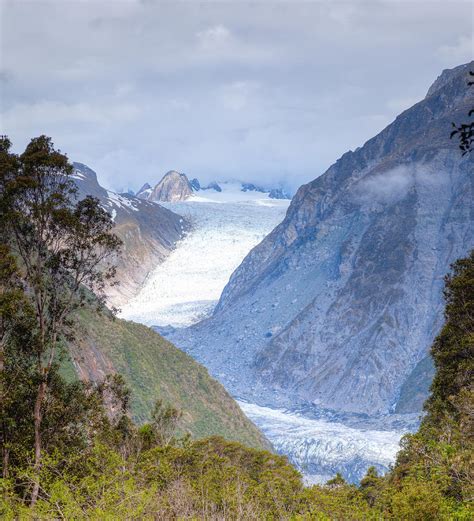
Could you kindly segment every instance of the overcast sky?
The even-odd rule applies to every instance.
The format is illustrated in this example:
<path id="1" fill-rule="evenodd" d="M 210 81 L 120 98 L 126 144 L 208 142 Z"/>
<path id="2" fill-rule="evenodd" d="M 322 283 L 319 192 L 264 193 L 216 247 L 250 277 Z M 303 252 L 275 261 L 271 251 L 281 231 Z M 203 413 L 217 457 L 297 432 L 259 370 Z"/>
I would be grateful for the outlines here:
<path id="1" fill-rule="evenodd" d="M 1 132 L 10 136 L 19 152 L 31 137 L 45 133 L 73 160 L 85 163 L 98 172 L 101 183 L 114 190 L 137 189 L 144 181 L 155 182 L 171 168 L 205 180 L 233 178 L 271 184 L 284 180 L 293 187 L 318 176 L 345 151 L 358 147 L 392 121 L 396 115 L 422 98 L 442 69 L 455 66 L 473 59 L 473 1 L 416 1 L 264 1 L 166 2 L 149 0 L 135 1 L 1 1 L 0 42 Z"/>

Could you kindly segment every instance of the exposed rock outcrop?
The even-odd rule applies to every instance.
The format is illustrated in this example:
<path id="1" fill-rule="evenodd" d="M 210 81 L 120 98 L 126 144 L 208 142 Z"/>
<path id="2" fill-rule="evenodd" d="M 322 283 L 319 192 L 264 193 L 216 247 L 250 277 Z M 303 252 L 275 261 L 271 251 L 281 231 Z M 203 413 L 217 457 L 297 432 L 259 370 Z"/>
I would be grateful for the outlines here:
<path id="1" fill-rule="evenodd" d="M 269 198 L 276 199 L 291 199 L 291 195 L 282 188 L 275 188 L 270 190 L 269 194 Z"/>
<path id="2" fill-rule="evenodd" d="M 146 183 L 137 191 L 136 195 L 137 197 L 143 199 L 147 199 L 152 190 L 152 187 L 147 183 Z"/>
<path id="3" fill-rule="evenodd" d="M 174 202 L 186 200 L 188 198 L 193 194 L 193 188 L 186 175 L 173 170 L 166 173 L 162 179 L 155 186 L 151 191 L 146 198 L 148 201 L 159 202 Z"/>

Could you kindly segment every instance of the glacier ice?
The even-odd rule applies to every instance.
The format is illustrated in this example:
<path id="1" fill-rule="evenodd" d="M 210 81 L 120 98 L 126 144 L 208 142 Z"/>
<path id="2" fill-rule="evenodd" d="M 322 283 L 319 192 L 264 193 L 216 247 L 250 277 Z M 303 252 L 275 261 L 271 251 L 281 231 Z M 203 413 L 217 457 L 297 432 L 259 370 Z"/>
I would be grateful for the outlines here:
<path id="1" fill-rule="evenodd" d="M 406 429 L 394 430 L 383 430 L 375 428 L 357 428 L 348 426 L 338 421 L 330 421 L 324 418 L 308 418 L 295 411 L 265 407 L 243 401 L 238 401 L 242 410 L 260 429 L 273 445 L 277 452 L 288 456 L 289 460 L 300 470 L 308 483 L 324 483 L 339 471 L 349 482 L 358 482 L 365 474 L 369 466 L 375 466 L 379 472 L 384 473 L 394 461 L 401 437 L 406 433 Z"/>
<path id="2" fill-rule="evenodd" d="M 211 314 L 220 295 L 231 274 L 249 251 L 261 241 L 284 217 L 289 201 L 271 199 L 265 194 L 253 192 L 242 192 L 240 183 L 221 183 L 222 192 L 207 191 L 182 202 L 161 203 L 161 205 L 184 217 L 193 224 L 193 229 L 163 263 L 159 264 L 148 277 L 143 287 L 137 296 L 124 305 L 121 312 L 121 317 L 150 325 L 182 327 L 193 324 Z"/>

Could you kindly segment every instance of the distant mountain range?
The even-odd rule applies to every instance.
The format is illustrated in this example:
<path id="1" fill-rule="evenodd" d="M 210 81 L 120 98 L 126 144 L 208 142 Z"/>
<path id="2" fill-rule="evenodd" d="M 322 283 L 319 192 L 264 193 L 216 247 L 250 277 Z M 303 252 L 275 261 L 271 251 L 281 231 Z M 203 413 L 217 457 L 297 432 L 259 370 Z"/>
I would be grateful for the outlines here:
<path id="1" fill-rule="evenodd" d="M 141 199 L 154 202 L 177 202 L 186 200 L 198 192 L 209 190 L 219 192 L 223 191 L 218 182 L 214 181 L 203 186 L 197 178 L 189 180 L 187 176 L 174 170 L 171 170 L 165 174 L 161 180 L 153 187 L 149 184 L 145 183 L 135 196 Z M 276 199 L 290 199 L 291 197 L 287 191 L 281 187 L 271 188 L 266 188 L 250 183 L 241 182 L 241 190 L 244 192 L 251 191 L 260 192 L 268 195 L 268 197 Z"/>
<path id="2" fill-rule="evenodd" d="M 234 395 L 262 405 L 290 407 L 299 406 L 366 416 L 418 412 L 426 396 L 432 372 L 428 349 L 442 322 L 443 310 L 442 290 L 444 277 L 450 264 L 474 246 L 474 155 L 461 156 L 457 143 L 449 139 L 452 122 L 464 122 L 473 102 L 474 90 L 467 87 L 469 69 L 474 69 L 473 62 L 444 72 L 435 82 L 424 99 L 398 116 L 394 122 L 356 151 L 346 153 L 322 175 L 298 190 L 283 222 L 247 255 L 226 286 L 212 317 L 192 327 L 173 333 L 170 338 L 204 364 Z"/>

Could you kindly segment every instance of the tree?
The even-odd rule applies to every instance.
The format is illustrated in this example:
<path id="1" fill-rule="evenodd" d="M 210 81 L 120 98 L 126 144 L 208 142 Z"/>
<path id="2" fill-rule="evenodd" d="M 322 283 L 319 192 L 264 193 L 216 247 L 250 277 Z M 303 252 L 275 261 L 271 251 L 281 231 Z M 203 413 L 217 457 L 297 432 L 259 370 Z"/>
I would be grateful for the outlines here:
<path id="1" fill-rule="evenodd" d="M 451 133 L 451 138 L 457 136 L 459 140 L 459 147 L 462 152 L 463 156 L 467 154 L 473 150 L 474 144 L 474 121 L 467 123 L 463 123 L 459 125 L 452 123 L 454 129 Z M 468 112 L 468 117 L 474 117 L 474 107 Z M 474 81 L 469 81 L 467 86 L 474 86 Z M 469 71 L 470 76 L 474 78 L 474 71 Z"/>
<path id="2" fill-rule="evenodd" d="M 162 400 L 157 400 L 151 418 L 151 425 L 155 434 L 156 443 L 166 446 L 172 441 L 182 417 L 182 412 L 170 405 L 165 405 Z"/>
<path id="3" fill-rule="evenodd" d="M 23 154 L 17 156 L 10 151 L 11 144 L 7 137 L 0 138 L 0 215 L 2 248 L 8 248 L 18 261 L 18 268 L 21 272 L 23 291 L 33 310 L 34 322 L 34 341 L 29 344 L 29 354 L 33 355 L 35 362 L 33 383 L 35 388 L 33 419 L 34 433 L 34 468 L 36 477 L 31 495 L 31 505 L 37 501 L 39 490 L 39 474 L 42 458 L 42 425 L 44 418 L 44 404 L 51 386 L 55 363 L 63 341 L 74 337 L 73 312 L 94 298 L 92 292 L 96 294 L 96 303 L 100 306 L 105 302 L 104 285 L 115 275 L 115 269 L 110 260 L 120 247 L 120 241 L 111 231 L 113 224 L 111 217 L 100 205 L 97 199 L 90 197 L 77 201 L 77 189 L 71 175 L 73 170 L 66 156 L 54 148 L 52 140 L 44 135 L 31 140 Z"/>
<path id="4" fill-rule="evenodd" d="M 329 479 L 326 484 L 329 487 L 340 487 L 346 485 L 347 485 L 347 483 L 343 476 L 342 477 L 341 473 L 337 472 L 334 478 Z"/>
<path id="5" fill-rule="evenodd" d="M 416 479 L 420 481 L 428 481 L 446 497 L 458 502 L 469 501 L 474 492 L 473 486 L 474 478 L 472 459 L 474 452 L 474 388 L 473 384 L 474 366 L 474 250 L 469 256 L 452 264 L 452 271 L 445 279 L 445 324 L 433 344 L 431 352 L 436 369 L 436 373 L 431 386 L 431 394 L 425 405 L 426 414 L 417 433 L 405 437 L 402 442 L 402 448 L 397 457 L 397 463 L 390 478 L 393 482 L 402 484 L 407 479 Z"/>
<path id="6" fill-rule="evenodd" d="M 428 415 L 425 419 L 438 427 L 444 417 L 449 416 L 458 423 L 460 419 L 459 412 L 455 398 L 472 389 L 474 372 L 474 249 L 467 258 L 460 259 L 453 264 L 451 273 L 446 276 L 444 294 L 446 303 L 445 314 L 445 324 L 430 350 L 436 367 L 436 373 L 431 388 L 431 395 L 425 405 Z"/>
<path id="7" fill-rule="evenodd" d="M 22 384 L 25 380 L 20 376 L 25 374 L 25 367 L 24 358 L 18 355 L 25 352 L 24 346 L 32 346 L 35 340 L 33 332 L 34 328 L 34 317 L 31 306 L 25 296 L 17 264 L 7 245 L 0 243 L 0 422 L 1 476 L 6 479 L 9 475 L 9 465 L 12 443 L 15 436 L 15 431 L 18 426 L 17 422 L 12 421 L 11 410 L 16 409 L 20 414 L 24 412 L 22 405 L 24 405 L 24 388 Z"/>

